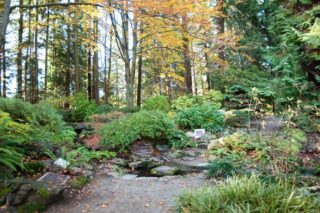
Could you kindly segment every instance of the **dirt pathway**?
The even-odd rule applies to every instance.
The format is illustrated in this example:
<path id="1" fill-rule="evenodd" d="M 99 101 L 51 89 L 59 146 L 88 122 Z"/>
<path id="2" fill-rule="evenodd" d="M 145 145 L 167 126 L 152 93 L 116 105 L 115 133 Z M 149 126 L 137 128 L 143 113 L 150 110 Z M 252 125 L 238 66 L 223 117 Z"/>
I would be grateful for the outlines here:
<path id="1" fill-rule="evenodd" d="M 207 183 L 204 174 L 190 174 L 185 176 L 170 176 L 158 178 L 154 177 L 138 177 L 133 179 L 120 177 L 96 177 L 83 191 L 83 192 L 76 195 L 70 195 L 62 201 L 50 207 L 47 212 L 52 213 L 79 213 L 83 212 L 106 213 L 164 213 L 175 212 L 175 200 L 177 195 L 184 189 L 188 189 L 201 186 Z"/>

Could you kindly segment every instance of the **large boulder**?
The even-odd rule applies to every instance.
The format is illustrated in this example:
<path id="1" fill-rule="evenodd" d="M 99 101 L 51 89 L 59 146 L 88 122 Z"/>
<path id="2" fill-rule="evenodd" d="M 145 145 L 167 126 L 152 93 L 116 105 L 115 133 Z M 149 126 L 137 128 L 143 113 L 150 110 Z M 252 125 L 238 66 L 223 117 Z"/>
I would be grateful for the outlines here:
<path id="1" fill-rule="evenodd" d="M 63 198 L 63 193 L 66 187 L 66 183 L 69 178 L 69 176 L 51 173 L 47 173 L 37 181 L 29 181 L 29 183 L 22 184 L 19 188 L 12 192 L 7 195 L 6 204 L 8 207 L 12 207 L 16 208 L 20 212 L 33 212 L 44 211 L 47 206 Z"/>

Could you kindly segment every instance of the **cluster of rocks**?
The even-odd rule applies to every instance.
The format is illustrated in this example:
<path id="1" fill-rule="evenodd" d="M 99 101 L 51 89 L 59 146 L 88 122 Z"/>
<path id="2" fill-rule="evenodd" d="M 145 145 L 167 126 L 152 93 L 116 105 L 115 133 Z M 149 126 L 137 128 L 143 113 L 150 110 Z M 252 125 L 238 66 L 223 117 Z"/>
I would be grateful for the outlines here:
<path id="1" fill-rule="evenodd" d="M 61 199 L 65 190 L 67 186 L 67 182 L 70 178 L 69 176 L 61 174 L 50 173 L 47 173 L 37 180 L 17 180 L 12 183 L 14 186 L 12 190 L 1 199 L 5 199 L 6 207 L 5 212 L 33 212 L 44 211 L 47 207 L 49 205 Z"/>

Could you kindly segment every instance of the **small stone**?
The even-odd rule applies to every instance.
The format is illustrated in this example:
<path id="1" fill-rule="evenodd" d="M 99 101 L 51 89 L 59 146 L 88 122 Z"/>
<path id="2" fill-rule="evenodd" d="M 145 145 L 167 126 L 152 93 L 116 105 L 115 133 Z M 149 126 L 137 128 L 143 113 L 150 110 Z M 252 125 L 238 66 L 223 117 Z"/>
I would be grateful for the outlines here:
<path id="1" fill-rule="evenodd" d="M 67 161 L 61 158 L 60 158 L 58 159 L 54 162 L 54 164 L 55 166 L 65 169 L 70 165 L 70 162 Z"/>

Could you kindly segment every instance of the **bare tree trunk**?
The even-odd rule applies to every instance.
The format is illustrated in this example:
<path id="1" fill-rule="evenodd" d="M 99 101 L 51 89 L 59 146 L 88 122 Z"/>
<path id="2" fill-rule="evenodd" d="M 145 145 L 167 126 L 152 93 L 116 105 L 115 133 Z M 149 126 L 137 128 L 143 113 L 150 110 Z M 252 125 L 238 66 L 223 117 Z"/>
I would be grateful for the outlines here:
<path id="1" fill-rule="evenodd" d="M 6 97 L 6 89 L 7 89 L 6 85 L 7 87 L 6 82 L 6 56 L 5 43 L 3 44 L 2 55 L 2 75 L 3 73 L 2 80 L 3 80 L 2 85 L 2 96 L 5 97 Z"/>
<path id="2" fill-rule="evenodd" d="M 208 88 L 208 90 L 211 90 L 212 89 L 211 76 L 211 68 L 209 59 L 207 51 L 205 51 L 205 55 L 206 69 L 206 77 Z M 206 50 L 208 46 L 206 45 L 208 44 L 205 44 L 205 48 Z"/>
<path id="3" fill-rule="evenodd" d="M 185 34 L 185 32 L 181 32 L 183 33 L 183 56 L 184 60 L 185 76 L 185 90 L 186 94 L 192 95 L 192 74 L 191 61 L 190 52 L 189 47 L 190 49 L 190 43 L 189 39 Z M 187 29 L 187 17 L 188 16 L 184 15 L 182 17 L 182 25 L 184 30 Z"/>
<path id="4" fill-rule="evenodd" d="M 82 91 L 82 86 L 80 69 L 79 64 L 79 50 L 78 25 L 79 12 L 78 9 L 76 9 L 74 17 L 74 24 L 73 28 L 74 40 L 74 56 L 75 74 L 75 84 L 76 92 L 78 93 Z M 78 1 L 80 0 L 75 0 L 76 3 L 80 2 Z"/>
<path id="5" fill-rule="evenodd" d="M 105 100 L 107 104 L 108 102 L 109 97 L 110 93 L 111 81 L 111 76 L 112 60 L 112 47 L 113 35 L 111 32 L 110 36 L 109 53 L 108 69 L 108 73 L 105 80 Z"/>
<path id="6" fill-rule="evenodd" d="M 94 98 L 96 103 L 99 103 L 99 72 L 98 55 L 98 48 L 97 46 L 94 51 L 93 62 L 93 92 Z M 96 18 L 94 21 L 94 39 L 96 43 L 96 44 L 98 47 L 98 21 Z"/>
<path id="7" fill-rule="evenodd" d="M 19 22 L 18 41 L 18 45 L 17 64 L 17 97 L 21 99 L 23 95 L 22 83 L 22 72 L 23 74 L 22 67 L 22 53 L 23 45 L 22 47 L 23 39 L 23 27 L 24 29 L 23 22 L 23 8 L 19 8 Z M 24 0 L 20 0 L 19 4 L 22 5 L 23 5 Z"/>
<path id="8" fill-rule="evenodd" d="M 198 90 L 197 79 L 196 70 L 195 63 L 193 63 L 193 72 L 194 86 L 194 94 L 197 95 L 198 95 Z"/>
<path id="9" fill-rule="evenodd" d="M 10 8 L 11 0 L 5 0 L 0 3 L 0 52 L 1 56 L 0 58 L 2 66 L 0 69 L 1 71 L 2 69 L 2 73 L 0 71 L 0 75 L 2 74 L 2 79 L 1 78 L 0 81 L 2 80 L 3 81 L 3 84 L 0 83 L 0 88 L 2 85 L 2 96 L 6 97 L 6 64 L 5 45 L 5 38 L 8 22 L 9 24 Z M 0 90 L 0 96 L 1 94 L 1 88 Z"/>
<path id="10" fill-rule="evenodd" d="M 45 49 L 45 67 L 44 88 L 44 98 L 46 101 L 47 97 L 48 81 L 48 55 L 49 45 L 49 41 L 50 19 L 50 9 L 51 8 L 47 7 L 47 15 L 46 32 Z"/>
<path id="11" fill-rule="evenodd" d="M 34 48 L 34 56 L 33 61 L 34 65 L 32 69 L 31 68 L 30 85 L 30 93 L 31 97 L 30 102 L 32 103 L 36 103 L 39 101 L 38 82 L 38 20 L 39 18 L 38 9 L 36 6 L 36 12 L 35 29 Z M 36 0 L 36 5 L 38 5 L 38 0 Z"/>
<path id="12" fill-rule="evenodd" d="M 31 56 L 30 58 L 31 52 L 31 44 L 30 46 L 31 40 L 31 9 L 29 9 L 28 12 L 29 12 L 28 23 L 28 44 L 27 51 L 25 59 L 24 79 L 24 100 L 27 101 L 29 97 L 28 90 L 28 77 L 30 69 L 30 62 Z M 31 0 L 28 1 L 29 5 L 31 4 Z"/>
<path id="13" fill-rule="evenodd" d="M 217 18 L 217 27 L 218 35 L 221 35 L 225 33 L 225 19 L 224 17 L 221 17 Z M 224 4 L 223 0 L 218 0 L 217 4 L 218 10 L 220 10 L 223 14 L 223 8 Z M 224 60 L 225 58 L 225 56 L 224 51 L 222 46 L 219 50 L 218 54 L 220 59 Z"/>
<path id="14" fill-rule="evenodd" d="M 88 80 L 87 91 L 88 99 L 91 100 L 92 100 L 92 72 L 91 57 L 91 49 L 89 49 L 88 52 Z"/>
<path id="15" fill-rule="evenodd" d="M 138 61 L 138 76 L 137 93 L 137 106 L 140 107 L 141 107 L 142 91 L 142 66 L 143 64 L 142 53 L 140 53 Z"/>
<path id="16" fill-rule="evenodd" d="M 120 15 L 119 19 L 121 19 L 121 34 L 117 25 L 117 21 L 114 12 L 109 13 L 112 24 L 114 31 L 119 51 L 125 66 L 125 70 L 126 92 L 126 99 L 127 107 L 132 108 L 134 105 L 134 85 L 136 64 L 137 48 L 137 29 L 138 27 L 136 18 L 136 14 L 133 15 L 132 26 L 132 37 L 129 39 L 129 15 L 127 10 L 120 8 Z M 132 49 L 130 49 L 129 40 L 132 41 Z M 128 0 L 125 0 L 126 5 L 129 5 Z M 112 1 L 108 0 L 109 6 L 111 6 L 111 2 Z M 131 51 L 131 57 L 129 56 Z"/>

